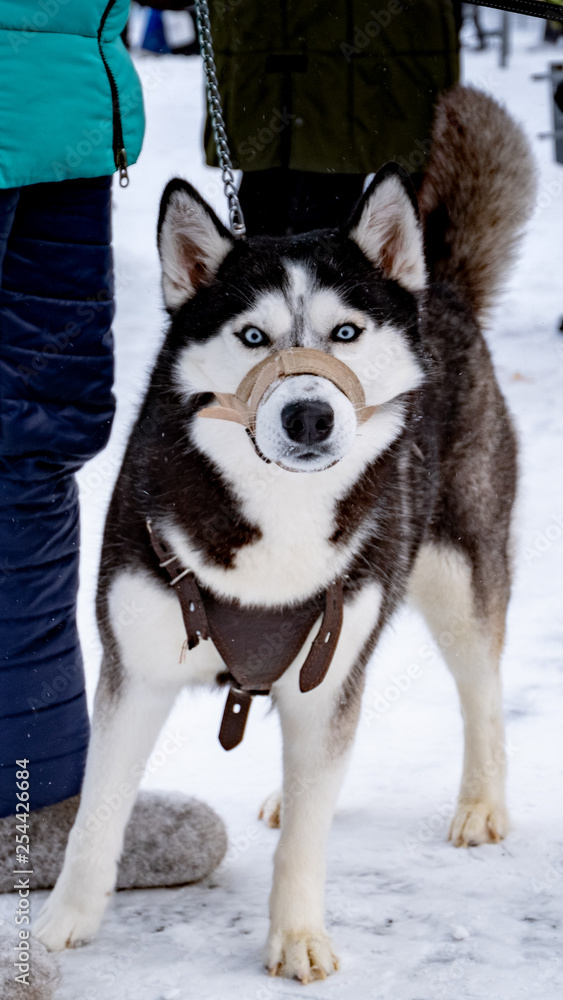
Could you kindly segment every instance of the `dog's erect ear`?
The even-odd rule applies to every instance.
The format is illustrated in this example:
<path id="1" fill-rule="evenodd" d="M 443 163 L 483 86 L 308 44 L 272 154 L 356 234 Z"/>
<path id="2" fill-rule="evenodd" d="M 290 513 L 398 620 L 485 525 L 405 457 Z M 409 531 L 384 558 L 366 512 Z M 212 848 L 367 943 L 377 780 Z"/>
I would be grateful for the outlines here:
<path id="1" fill-rule="evenodd" d="M 382 270 L 385 276 L 396 281 L 411 292 L 419 291 L 424 287 L 426 274 L 422 231 L 415 194 L 411 184 L 397 164 L 389 163 L 379 171 L 362 198 L 348 227 L 348 237 L 356 242 L 369 261 Z"/>
<path id="2" fill-rule="evenodd" d="M 212 210 L 187 182 L 177 178 L 169 182 L 161 198 L 157 240 L 162 270 L 162 283 L 165 305 L 169 312 L 175 311 L 185 302 L 194 296 L 200 286 L 210 283 L 233 245 L 234 240 Z"/>

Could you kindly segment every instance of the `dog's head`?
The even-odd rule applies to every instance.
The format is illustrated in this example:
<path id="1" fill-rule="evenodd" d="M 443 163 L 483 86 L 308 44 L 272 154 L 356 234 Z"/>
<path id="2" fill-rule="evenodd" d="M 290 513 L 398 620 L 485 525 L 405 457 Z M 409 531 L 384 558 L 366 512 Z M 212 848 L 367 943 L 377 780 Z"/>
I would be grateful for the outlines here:
<path id="1" fill-rule="evenodd" d="M 169 183 L 162 197 L 158 231 L 164 301 L 172 317 L 176 385 L 184 395 L 208 403 L 213 393 L 217 406 L 254 378 L 250 371 L 270 357 L 300 357 L 301 369 L 271 379 L 257 399 L 251 418 L 252 436 L 259 455 L 293 472 L 316 472 L 328 468 L 352 453 L 359 438 L 374 437 L 373 450 L 378 451 L 371 424 L 377 424 L 378 411 L 388 415 L 390 405 L 423 382 L 424 366 L 417 334 L 417 299 L 425 284 L 423 241 L 414 195 L 394 164 L 382 169 L 365 193 L 349 225 L 342 231 L 323 231 L 285 238 L 257 237 L 236 242 L 191 185 L 178 179 Z M 190 432 L 200 446 L 216 458 L 218 434 L 225 431 L 218 420 L 193 420 Z M 254 447 L 242 427 L 236 427 L 241 449 Z M 319 367 L 313 361 L 321 356 L 337 359 Z"/>

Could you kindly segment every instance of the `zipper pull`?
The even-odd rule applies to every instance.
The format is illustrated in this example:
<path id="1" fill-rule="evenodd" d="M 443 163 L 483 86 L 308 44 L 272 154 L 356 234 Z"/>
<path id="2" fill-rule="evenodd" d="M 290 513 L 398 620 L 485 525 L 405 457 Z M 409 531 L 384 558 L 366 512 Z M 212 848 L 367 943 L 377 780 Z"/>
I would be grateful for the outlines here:
<path id="1" fill-rule="evenodd" d="M 119 171 L 119 186 L 123 188 L 127 187 L 129 184 L 129 178 L 127 168 L 128 164 L 126 150 L 123 148 L 118 150 L 116 156 L 116 165 Z"/>

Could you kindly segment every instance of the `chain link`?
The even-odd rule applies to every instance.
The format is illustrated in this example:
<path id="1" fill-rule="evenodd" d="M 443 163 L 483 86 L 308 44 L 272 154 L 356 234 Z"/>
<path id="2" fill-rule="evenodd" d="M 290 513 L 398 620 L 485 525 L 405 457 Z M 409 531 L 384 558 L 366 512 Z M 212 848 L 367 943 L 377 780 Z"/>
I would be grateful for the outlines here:
<path id="1" fill-rule="evenodd" d="M 224 123 L 214 57 L 208 4 L 207 0 L 195 0 L 198 34 L 205 72 L 208 107 L 217 154 L 221 170 L 225 195 L 229 206 L 229 218 L 231 231 L 236 238 L 245 237 L 246 229 L 235 182 Z"/>

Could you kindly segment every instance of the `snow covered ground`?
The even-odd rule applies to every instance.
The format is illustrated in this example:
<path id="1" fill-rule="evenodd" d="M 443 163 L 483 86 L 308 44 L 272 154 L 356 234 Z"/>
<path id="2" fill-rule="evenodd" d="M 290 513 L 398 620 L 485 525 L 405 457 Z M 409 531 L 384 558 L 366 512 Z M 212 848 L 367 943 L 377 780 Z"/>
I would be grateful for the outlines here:
<path id="1" fill-rule="evenodd" d="M 462 729 L 455 687 L 421 621 L 412 612 L 402 612 L 384 637 L 373 659 L 354 755 L 335 818 L 328 851 L 327 924 L 341 954 L 341 971 L 305 988 L 295 982 L 267 978 L 261 965 L 273 855 L 278 834 L 257 821 L 258 806 L 280 780 L 280 734 L 277 720 L 261 702 L 254 705 L 243 745 L 226 755 L 216 738 L 224 698 L 210 693 L 181 698 L 164 729 L 177 735 L 177 752 L 155 757 L 143 782 L 146 787 L 181 790 L 208 800 L 227 821 L 231 844 L 225 863 L 205 884 L 179 889 L 119 893 L 112 901 L 96 942 L 60 957 L 63 981 L 56 1000 L 278 1000 L 306 994 L 309 1000 L 363 998 L 405 1000 L 555 1000 L 563 995 L 563 796 L 562 792 L 563 624 L 560 593 L 563 576 L 563 336 L 556 331 L 563 308 L 563 167 L 552 163 L 552 145 L 535 137 L 550 128 L 547 84 L 530 80 L 559 53 L 539 44 L 540 23 L 520 20 L 514 35 L 514 50 L 508 69 L 499 69 L 497 51 L 465 53 L 464 78 L 504 101 L 529 134 L 540 168 L 539 199 L 519 261 L 488 333 L 500 380 L 518 427 L 521 445 L 522 488 L 519 508 L 517 570 L 503 665 L 509 760 L 508 796 L 514 828 L 503 845 L 456 851 L 445 839 L 461 769 Z M 80 474 L 83 503 L 83 560 L 80 616 L 90 696 L 95 688 L 100 653 L 91 606 L 104 512 L 139 397 L 165 325 L 154 236 L 159 198 L 165 182 L 176 174 L 191 180 L 224 218 L 224 203 L 217 173 L 201 162 L 202 82 L 199 60 L 148 57 L 137 59 L 146 94 L 148 127 L 144 150 L 127 190 L 115 189 L 115 248 L 118 307 L 116 334 L 118 414 L 110 447 Z M 400 693 L 396 680 L 414 662 L 421 675 Z M 2 897 L 0 914 L 10 920 L 14 899 Z M 45 894 L 38 894 L 33 905 L 36 914 Z"/>

